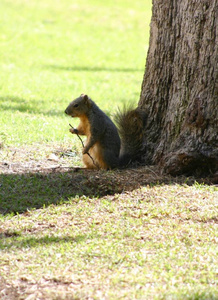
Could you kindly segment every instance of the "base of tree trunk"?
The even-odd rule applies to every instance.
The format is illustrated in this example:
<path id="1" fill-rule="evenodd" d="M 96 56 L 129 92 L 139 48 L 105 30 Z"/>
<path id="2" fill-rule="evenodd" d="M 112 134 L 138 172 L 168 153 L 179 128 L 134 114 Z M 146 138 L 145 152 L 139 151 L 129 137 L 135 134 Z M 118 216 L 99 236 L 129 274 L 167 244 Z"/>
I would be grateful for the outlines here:
<path id="1" fill-rule="evenodd" d="M 147 118 L 145 127 L 146 155 L 148 163 L 159 164 L 164 171 L 173 175 L 183 174 L 188 175 L 192 174 L 205 175 L 216 174 L 218 167 L 218 78 L 217 60 L 218 56 L 217 13 L 217 0 L 203 1 L 183 0 L 179 1 L 169 0 L 153 0 L 149 47 L 139 104 L 139 108 L 145 111 Z"/>
<path id="2" fill-rule="evenodd" d="M 199 154 L 199 153 L 188 151 L 190 152 L 184 152 L 184 150 L 182 150 L 175 153 L 173 153 L 169 154 L 160 161 L 160 165 L 162 165 L 165 172 L 170 174 L 174 176 L 184 174 L 188 176 L 189 175 L 204 176 L 210 176 L 213 174 L 215 174 L 218 168 L 218 164 L 217 160 L 214 159 L 209 157 L 209 158 Z"/>

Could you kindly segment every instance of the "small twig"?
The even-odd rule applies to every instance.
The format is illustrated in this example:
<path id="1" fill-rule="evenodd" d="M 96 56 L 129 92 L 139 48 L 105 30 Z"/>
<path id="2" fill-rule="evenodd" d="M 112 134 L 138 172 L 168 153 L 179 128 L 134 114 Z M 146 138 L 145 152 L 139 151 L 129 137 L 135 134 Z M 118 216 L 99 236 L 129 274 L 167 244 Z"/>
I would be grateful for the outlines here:
<path id="1" fill-rule="evenodd" d="M 81 138 L 78 133 L 76 133 L 82 144 L 82 145 L 84 149 L 84 144 L 82 139 Z M 70 123 L 69 126 L 75 130 L 75 129 Z"/>
<path id="2" fill-rule="evenodd" d="M 93 163 L 96 167 L 97 168 L 99 169 L 99 167 L 95 162 L 93 158 L 90 154 L 89 152 L 85 153 L 89 156 Z M 77 132 L 76 133 L 76 134 L 80 140 L 82 144 L 82 145 L 84 149 L 84 145 L 83 141 Z M 75 130 L 75 129 L 69 122 L 69 126 Z"/>

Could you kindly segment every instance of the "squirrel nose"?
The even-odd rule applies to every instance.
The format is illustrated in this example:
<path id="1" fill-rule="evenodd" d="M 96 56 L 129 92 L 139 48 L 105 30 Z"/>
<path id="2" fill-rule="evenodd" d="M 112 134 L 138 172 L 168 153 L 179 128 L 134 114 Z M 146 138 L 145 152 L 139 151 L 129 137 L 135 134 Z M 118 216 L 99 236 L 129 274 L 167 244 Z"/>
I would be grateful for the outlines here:
<path id="1" fill-rule="evenodd" d="M 65 114 L 67 114 L 67 108 L 65 111 Z"/>

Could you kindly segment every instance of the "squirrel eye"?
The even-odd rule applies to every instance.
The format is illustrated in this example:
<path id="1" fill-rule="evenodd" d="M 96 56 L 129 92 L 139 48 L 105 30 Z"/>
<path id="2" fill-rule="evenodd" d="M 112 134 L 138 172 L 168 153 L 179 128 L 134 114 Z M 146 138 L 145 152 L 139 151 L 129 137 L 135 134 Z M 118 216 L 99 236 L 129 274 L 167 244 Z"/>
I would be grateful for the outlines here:
<path id="1" fill-rule="evenodd" d="M 75 108 L 79 106 L 80 105 L 76 104 L 74 106 Z"/>

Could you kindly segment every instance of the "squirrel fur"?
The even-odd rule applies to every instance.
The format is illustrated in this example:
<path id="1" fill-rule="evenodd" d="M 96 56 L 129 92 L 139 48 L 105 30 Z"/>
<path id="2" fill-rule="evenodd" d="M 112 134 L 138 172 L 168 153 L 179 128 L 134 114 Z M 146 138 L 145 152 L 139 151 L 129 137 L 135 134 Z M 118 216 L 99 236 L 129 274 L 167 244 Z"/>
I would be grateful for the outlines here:
<path id="1" fill-rule="evenodd" d="M 77 117 L 80 119 L 80 123 L 76 129 L 72 128 L 69 131 L 73 134 L 84 135 L 88 138 L 82 151 L 83 157 L 83 162 L 87 168 L 94 168 L 111 169 L 119 167 L 124 167 L 133 162 L 140 161 L 144 153 L 144 145 L 143 136 L 146 119 L 145 113 L 138 108 L 133 110 L 125 107 L 123 111 L 118 111 L 115 117 L 118 129 L 112 121 L 87 95 L 81 94 L 81 96 L 72 101 L 68 106 L 65 111 L 66 114 L 72 117 Z"/>

